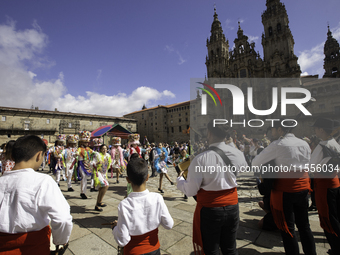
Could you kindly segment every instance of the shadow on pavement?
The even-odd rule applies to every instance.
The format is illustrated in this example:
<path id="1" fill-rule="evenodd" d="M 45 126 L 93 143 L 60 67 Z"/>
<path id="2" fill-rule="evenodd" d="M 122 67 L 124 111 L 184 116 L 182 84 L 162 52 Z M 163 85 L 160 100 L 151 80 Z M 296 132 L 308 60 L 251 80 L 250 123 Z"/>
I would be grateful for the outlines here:
<path id="1" fill-rule="evenodd" d="M 90 217 L 79 219 L 74 219 L 73 221 L 79 225 L 80 227 L 89 228 L 109 228 L 112 226 L 107 223 L 113 222 L 113 221 L 118 219 L 118 217 L 116 216 L 99 216 L 99 215 L 97 216 Z"/>
<path id="2" fill-rule="evenodd" d="M 261 255 L 259 254 L 264 255 L 274 255 L 285 254 L 283 253 L 278 251 L 262 252 L 262 251 L 260 252 L 255 249 L 245 247 L 243 248 L 239 248 L 238 250 L 238 254 L 241 255 Z"/>

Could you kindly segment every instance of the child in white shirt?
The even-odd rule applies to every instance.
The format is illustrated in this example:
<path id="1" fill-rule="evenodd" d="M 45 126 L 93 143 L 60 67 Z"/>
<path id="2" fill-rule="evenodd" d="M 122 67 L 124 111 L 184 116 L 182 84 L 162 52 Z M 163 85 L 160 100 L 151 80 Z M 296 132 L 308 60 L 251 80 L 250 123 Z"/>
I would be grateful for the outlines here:
<path id="1" fill-rule="evenodd" d="M 148 171 L 148 167 L 147 162 L 143 159 L 139 158 L 130 161 L 127 167 L 127 180 L 132 186 L 133 192 L 129 194 L 127 198 L 120 202 L 118 209 L 118 221 L 113 222 L 113 235 L 119 246 L 124 247 L 124 255 L 133 254 L 137 254 L 160 255 L 160 246 L 158 238 L 158 228 L 160 224 L 167 229 L 172 229 L 174 222 L 161 195 L 156 193 L 150 192 L 146 189 L 146 182 L 149 178 Z"/>

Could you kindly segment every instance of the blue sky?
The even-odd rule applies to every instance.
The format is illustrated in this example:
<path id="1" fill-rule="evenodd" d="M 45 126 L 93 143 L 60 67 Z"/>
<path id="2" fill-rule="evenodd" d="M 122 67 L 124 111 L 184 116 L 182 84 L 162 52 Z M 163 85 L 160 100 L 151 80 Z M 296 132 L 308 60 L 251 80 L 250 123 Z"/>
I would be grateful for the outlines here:
<path id="1" fill-rule="evenodd" d="M 0 96 L 0 105 L 5 106 L 29 108 L 32 104 L 40 109 L 65 111 L 118 116 L 140 109 L 145 102 L 148 108 L 160 104 L 172 104 L 190 99 L 190 78 L 203 78 L 206 73 L 205 58 L 207 53 L 206 40 L 210 35 L 215 3 L 219 19 L 222 24 L 222 28 L 232 47 L 236 34 L 238 20 L 246 35 L 255 42 L 255 48 L 263 58 L 261 39 L 263 28 L 261 21 L 261 13 L 266 9 L 265 0 L 217 0 L 213 1 L 193 0 L 161 0 L 100 1 L 88 0 L 31 1 L 4 0 L 0 1 L 0 85 L 2 92 Z M 340 31 L 339 0 L 282 0 L 286 7 L 295 44 L 295 53 L 299 58 L 299 62 L 303 73 L 323 75 L 323 45 L 326 39 L 328 22 L 335 38 L 340 39 Z"/>

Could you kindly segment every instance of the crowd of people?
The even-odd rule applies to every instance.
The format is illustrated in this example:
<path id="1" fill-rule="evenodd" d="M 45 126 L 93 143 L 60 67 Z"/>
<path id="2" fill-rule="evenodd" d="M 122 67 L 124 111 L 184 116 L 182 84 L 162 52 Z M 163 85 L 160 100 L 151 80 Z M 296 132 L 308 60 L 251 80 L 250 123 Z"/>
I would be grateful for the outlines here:
<path id="1" fill-rule="evenodd" d="M 239 223 L 239 212 L 237 190 L 237 174 L 243 168 L 251 166 L 260 169 L 265 166 L 278 167 L 279 171 L 254 173 L 259 191 L 263 198 L 259 205 L 266 213 L 265 217 L 258 223 L 261 228 L 269 230 L 280 229 L 286 254 L 300 254 L 295 229 L 296 224 L 305 254 L 316 254 L 315 241 L 309 224 L 308 210 L 317 210 L 319 214 L 320 224 L 331 247 L 330 254 L 340 254 L 340 185 L 338 173 L 340 160 L 340 146 L 338 142 L 340 134 L 340 123 L 326 118 L 318 118 L 314 124 L 315 136 L 296 138 L 291 129 L 276 121 L 271 129 L 271 140 L 266 136 L 259 139 L 240 136 L 235 132 L 231 132 L 226 125 L 213 125 L 213 121 L 207 124 L 207 140 L 196 142 L 192 145 L 189 141 L 178 144 L 152 143 L 140 144 L 140 136 L 136 134 L 129 135 L 128 145 L 121 145 L 121 137 L 113 137 L 111 146 L 104 144 L 101 138 L 91 138 L 91 133 L 83 130 L 77 135 L 58 135 L 55 145 L 48 149 L 41 139 L 31 135 L 22 137 L 3 146 L 1 155 L 2 173 L 0 180 L 0 216 L 12 215 L 0 223 L 0 252 L 24 248 L 28 250 L 32 248 L 21 238 L 49 237 L 51 233 L 49 225 L 50 220 L 55 244 L 66 246 L 73 226 L 69 206 L 58 187 L 61 180 L 67 180 L 68 192 L 73 192 L 72 182 L 80 182 L 81 189 L 80 198 L 87 199 L 87 179 L 91 178 L 91 192 L 99 192 L 94 209 L 101 212 L 106 205 L 103 201 L 109 186 L 108 178 L 113 178 L 115 172 L 116 184 L 123 173 L 127 175 L 127 197 L 118 205 L 118 220 L 112 223 L 113 234 L 119 246 L 124 248 L 124 254 L 160 254 L 160 245 L 158 239 L 158 225 L 171 229 L 173 225 L 173 220 L 161 195 L 148 191 L 146 184 L 149 178 L 154 178 L 159 175 L 159 192 L 164 193 L 162 186 L 164 176 L 174 186 L 175 182 L 167 173 L 170 165 L 174 166 L 178 174 L 176 187 L 184 194 L 185 198 L 194 197 L 197 203 L 193 221 L 193 241 L 195 254 L 219 254 L 219 250 L 224 254 L 237 254 L 236 243 L 236 235 Z M 50 171 L 54 172 L 55 181 L 49 176 L 33 171 L 43 167 L 45 160 L 49 165 Z M 207 166 L 229 167 L 228 171 L 215 171 L 214 174 L 205 170 Z M 47 254 L 47 239 L 42 238 L 40 243 L 33 244 Z M 52 195 L 59 205 L 57 209 L 47 201 Z M 31 188 L 25 184 L 25 178 L 37 180 Z M 180 166 L 185 162 L 191 162 L 186 172 Z M 35 207 L 28 205 L 29 211 L 25 207 L 30 201 Z M 312 204 L 307 200 L 311 192 Z M 19 220 L 21 213 L 25 213 L 25 217 Z M 283 171 L 284 167 L 289 167 L 289 171 Z"/>

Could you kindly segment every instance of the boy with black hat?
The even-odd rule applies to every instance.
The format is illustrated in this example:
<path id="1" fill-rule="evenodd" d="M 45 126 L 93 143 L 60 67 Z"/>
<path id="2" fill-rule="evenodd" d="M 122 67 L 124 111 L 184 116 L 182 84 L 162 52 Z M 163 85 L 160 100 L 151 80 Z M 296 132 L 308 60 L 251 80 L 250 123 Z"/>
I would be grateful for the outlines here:
<path id="1" fill-rule="evenodd" d="M 315 169 L 322 169 L 322 171 L 316 171 L 314 177 L 314 182 L 315 200 L 318 211 L 321 226 L 331 247 L 332 254 L 340 254 L 340 184 L 336 169 L 340 165 L 332 164 L 333 158 L 339 158 L 340 152 L 340 146 L 332 136 L 332 131 L 334 128 L 334 124 L 333 120 L 325 118 L 318 118 L 313 125 L 316 136 L 322 140 L 319 143 L 312 153 L 310 164 L 310 170 Z"/>

